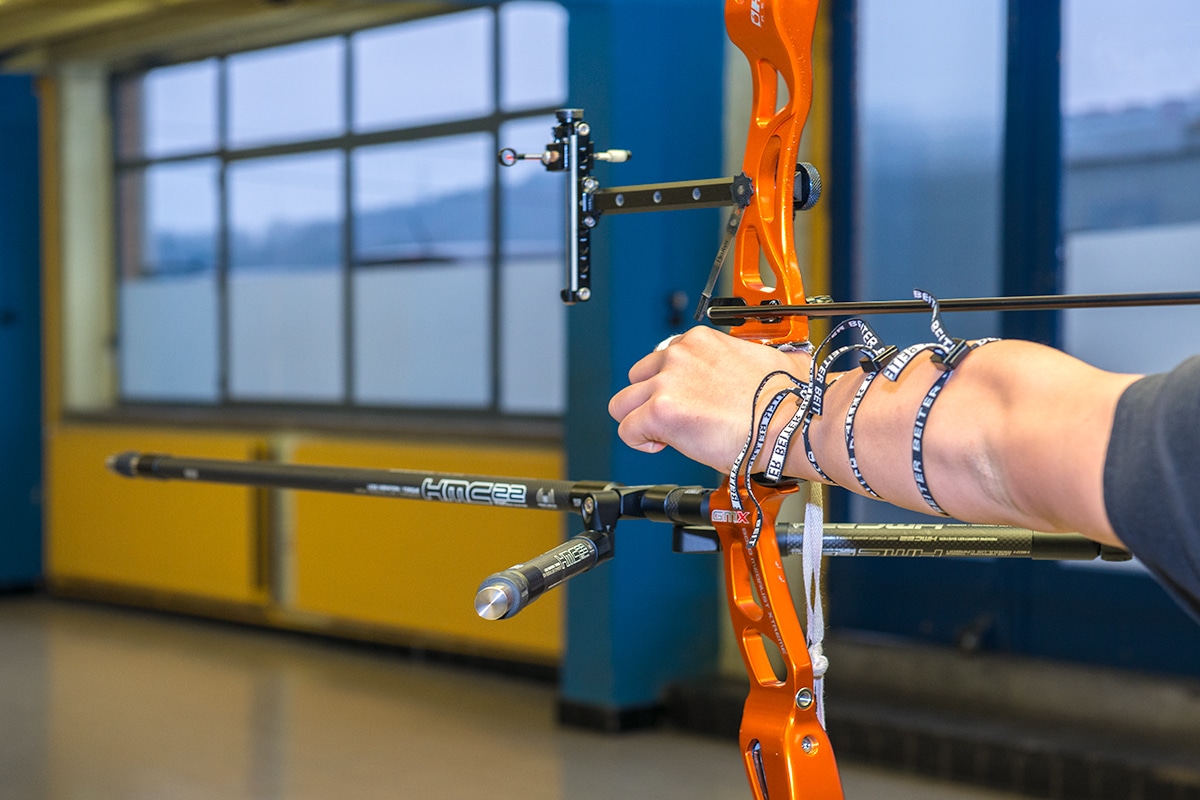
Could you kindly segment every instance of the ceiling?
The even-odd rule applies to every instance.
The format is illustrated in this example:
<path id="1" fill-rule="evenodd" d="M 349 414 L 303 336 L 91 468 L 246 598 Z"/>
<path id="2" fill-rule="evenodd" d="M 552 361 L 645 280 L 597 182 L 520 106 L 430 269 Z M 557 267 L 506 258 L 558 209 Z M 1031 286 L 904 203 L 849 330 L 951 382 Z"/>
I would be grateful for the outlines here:
<path id="1" fill-rule="evenodd" d="M 121 69 L 197 58 L 341 32 L 437 12 L 452 5 L 444 0 L 0 0 L 0 69 L 10 72 L 43 72 L 65 62 L 87 61 Z"/>

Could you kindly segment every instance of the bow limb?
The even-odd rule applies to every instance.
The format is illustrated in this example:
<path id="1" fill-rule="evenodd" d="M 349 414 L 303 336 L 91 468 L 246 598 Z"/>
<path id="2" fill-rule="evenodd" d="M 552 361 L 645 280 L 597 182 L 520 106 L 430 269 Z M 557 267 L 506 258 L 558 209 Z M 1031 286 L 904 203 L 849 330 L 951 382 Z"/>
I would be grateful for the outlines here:
<path id="1" fill-rule="evenodd" d="M 779 507 L 794 487 L 756 488 L 754 502 L 739 481 L 734 498 L 728 483 L 709 500 L 713 523 L 722 541 L 728 606 L 751 684 L 738 736 L 748 777 L 756 800 L 800 799 L 837 800 L 843 796 L 833 752 L 816 711 L 813 667 L 774 537 L 768 534 L 754 540 L 756 517 L 761 517 L 760 531 L 773 531 Z M 797 153 L 812 94 L 811 49 L 818 0 L 727 0 L 725 13 L 728 34 L 749 60 L 753 84 L 752 112 L 742 172 L 753 182 L 754 195 L 743 213 L 734 248 L 733 295 L 748 305 L 804 303 L 805 294 L 795 251 L 793 222 Z M 798 316 L 772 320 L 747 320 L 732 331 L 737 337 L 770 345 L 808 341 L 808 319 Z M 787 88 L 786 102 L 780 102 L 779 84 Z"/>

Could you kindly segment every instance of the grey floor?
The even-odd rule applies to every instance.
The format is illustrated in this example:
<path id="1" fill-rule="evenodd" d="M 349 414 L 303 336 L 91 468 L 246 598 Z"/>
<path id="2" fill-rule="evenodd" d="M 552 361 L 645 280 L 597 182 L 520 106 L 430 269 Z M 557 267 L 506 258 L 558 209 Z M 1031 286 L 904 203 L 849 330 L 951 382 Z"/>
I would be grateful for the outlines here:
<path id="1" fill-rule="evenodd" d="M 558 727 L 554 722 L 554 690 L 550 686 L 469 669 L 416 662 L 391 654 L 322 641 L 144 613 L 24 596 L 0 596 L 0 797 L 24 800 L 94 800 L 104 798 L 159 800 L 353 798 L 483 798 L 531 800 L 638 798 L 710 800 L 749 798 L 735 743 L 661 730 L 614 736 Z M 998 800 L 1013 796 L 844 764 L 841 770 L 848 799 Z"/>

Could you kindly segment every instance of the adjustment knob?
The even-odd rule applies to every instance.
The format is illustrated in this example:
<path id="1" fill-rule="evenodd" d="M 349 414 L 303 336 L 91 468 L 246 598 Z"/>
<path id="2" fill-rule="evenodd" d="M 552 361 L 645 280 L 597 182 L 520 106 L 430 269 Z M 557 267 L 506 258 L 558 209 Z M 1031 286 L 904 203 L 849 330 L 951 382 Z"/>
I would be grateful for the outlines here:
<path id="1" fill-rule="evenodd" d="M 814 207 L 820 198 L 822 187 L 820 174 L 814 165 L 807 162 L 797 163 L 794 184 L 794 209 L 798 211 L 805 211 Z"/>

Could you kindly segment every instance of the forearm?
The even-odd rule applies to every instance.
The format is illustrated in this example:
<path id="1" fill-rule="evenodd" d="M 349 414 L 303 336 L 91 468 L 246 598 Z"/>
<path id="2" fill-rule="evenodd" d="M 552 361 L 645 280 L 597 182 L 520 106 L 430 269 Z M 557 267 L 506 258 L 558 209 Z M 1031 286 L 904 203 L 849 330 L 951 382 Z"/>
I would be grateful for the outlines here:
<path id="1" fill-rule="evenodd" d="M 1019 525 L 1045 531 L 1074 530 L 1101 541 L 1117 543 L 1103 504 L 1103 469 L 1114 412 L 1121 394 L 1138 376 L 1106 373 L 1051 348 L 1016 340 L 989 343 L 970 352 L 953 372 L 929 412 L 923 439 L 923 465 L 928 491 L 946 513 L 969 522 Z M 624 442 L 649 453 L 670 445 L 692 459 L 729 472 L 772 391 L 790 385 L 781 377 L 769 385 L 753 409 L 754 390 L 765 375 L 781 369 L 804 381 L 809 377 L 811 360 L 804 354 L 789 354 L 699 327 L 633 365 L 629 385 L 609 402 Z M 882 499 L 906 508 L 930 512 L 914 478 L 912 442 L 918 410 L 941 372 L 926 354 L 919 355 L 893 380 L 875 377 L 858 408 L 854 425 L 855 455 L 863 479 Z M 840 376 L 828 389 L 821 415 L 811 419 L 809 434 L 815 460 L 831 481 L 867 495 L 851 469 L 845 434 L 846 413 L 865 374 L 857 369 Z M 799 432 L 792 439 L 783 474 L 808 480 L 821 480 L 809 463 Z M 751 471 L 764 470 L 777 435 L 797 407 L 788 401 L 776 414 L 763 451 Z"/>
<path id="2" fill-rule="evenodd" d="M 928 491 L 949 515 L 972 522 L 1022 525 L 1041 530 L 1075 530 L 1102 541 L 1117 542 L 1103 506 L 1103 466 L 1113 414 L 1120 393 L 1137 377 L 1103 372 L 1051 348 L 1015 340 L 991 343 L 970 353 L 950 377 L 929 412 L 922 449 Z M 881 498 L 901 507 L 930 512 L 914 478 L 912 439 L 917 411 L 941 371 L 925 354 L 909 365 L 895 382 L 876 377 L 862 399 L 854 420 L 855 456 L 861 477 Z M 857 369 L 841 376 L 828 390 L 822 416 L 812 420 L 810 442 L 819 465 L 833 482 L 866 495 L 851 468 L 844 425 L 852 399 L 866 375 Z M 818 478 L 801 446 L 789 453 L 787 473 L 810 480 Z"/>

